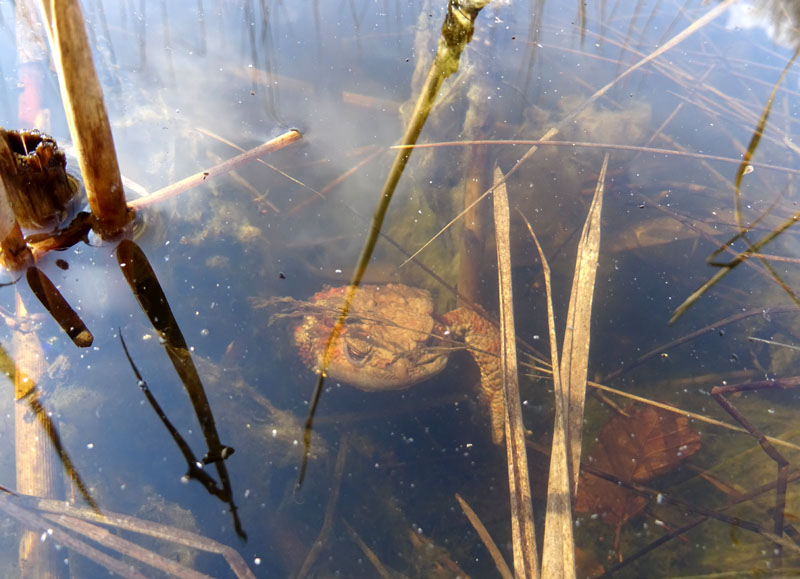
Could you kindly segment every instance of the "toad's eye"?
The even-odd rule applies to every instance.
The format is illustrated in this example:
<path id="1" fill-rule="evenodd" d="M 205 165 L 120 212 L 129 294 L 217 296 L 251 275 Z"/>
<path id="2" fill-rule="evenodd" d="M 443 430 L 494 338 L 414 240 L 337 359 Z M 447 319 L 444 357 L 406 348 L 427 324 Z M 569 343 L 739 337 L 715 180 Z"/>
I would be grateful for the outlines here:
<path id="1" fill-rule="evenodd" d="M 366 342 L 360 340 L 356 341 L 346 340 L 344 351 L 349 362 L 356 367 L 360 367 L 364 365 L 372 349 L 371 345 Z"/>

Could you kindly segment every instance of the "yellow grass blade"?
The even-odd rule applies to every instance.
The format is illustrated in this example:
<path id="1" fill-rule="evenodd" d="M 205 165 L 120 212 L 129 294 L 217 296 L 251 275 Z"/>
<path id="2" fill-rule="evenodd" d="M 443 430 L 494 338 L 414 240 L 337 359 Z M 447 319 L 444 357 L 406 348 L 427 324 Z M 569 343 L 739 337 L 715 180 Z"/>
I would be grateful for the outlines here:
<path id="1" fill-rule="evenodd" d="M 560 377 L 558 354 L 558 345 L 553 308 L 550 269 L 543 250 L 528 220 L 523 216 L 530 233 L 539 251 L 545 282 L 549 335 L 555 397 L 555 417 L 548 483 L 547 506 L 542 565 L 543 577 L 575 577 L 574 542 L 572 531 L 572 519 L 567 434 L 568 393 L 564 389 Z"/>
<path id="2" fill-rule="evenodd" d="M 577 491 L 578 472 L 580 467 L 582 434 L 590 338 L 591 316 L 600 242 L 602 206 L 605 176 L 609 157 L 606 153 L 598 180 L 594 197 L 583 230 L 579 244 L 562 348 L 560 372 L 562 380 L 567 382 L 566 390 L 568 394 L 568 438 L 571 461 L 571 487 L 574 495 Z"/>
<path id="3" fill-rule="evenodd" d="M 501 353 L 506 412 L 506 437 L 514 562 L 514 576 L 518 578 L 539 578 L 538 561 L 524 432 L 519 392 L 511 278 L 509 209 L 504 176 L 498 167 L 494 173 L 494 217 L 495 221 L 500 301 Z"/>

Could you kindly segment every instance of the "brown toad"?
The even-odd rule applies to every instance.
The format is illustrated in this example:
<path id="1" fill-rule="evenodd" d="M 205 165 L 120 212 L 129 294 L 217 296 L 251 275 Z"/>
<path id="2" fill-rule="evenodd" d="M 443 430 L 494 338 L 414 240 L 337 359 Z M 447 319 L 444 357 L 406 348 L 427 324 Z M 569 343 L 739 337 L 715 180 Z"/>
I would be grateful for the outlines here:
<path id="1" fill-rule="evenodd" d="M 499 357 L 500 337 L 494 325 L 473 310 L 462 307 L 440 316 L 433 315 L 433 300 L 427 291 L 400 284 L 362 285 L 356 293 L 341 335 L 334 345 L 327 373 L 331 377 L 366 391 L 376 391 L 406 388 L 430 378 L 444 369 L 450 351 L 466 348 L 478 365 L 481 377 L 481 390 L 489 405 L 494 443 L 500 444 L 503 438 L 505 416 Z M 289 304 L 290 315 L 303 317 L 293 332 L 295 343 L 304 362 L 318 372 L 321 366 L 325 348 L 333 327 L 341 312 L 347 286 L 324 289 L 312 296 L 308 302 L 300 302 L 288 298 L 279 300 Z"/>

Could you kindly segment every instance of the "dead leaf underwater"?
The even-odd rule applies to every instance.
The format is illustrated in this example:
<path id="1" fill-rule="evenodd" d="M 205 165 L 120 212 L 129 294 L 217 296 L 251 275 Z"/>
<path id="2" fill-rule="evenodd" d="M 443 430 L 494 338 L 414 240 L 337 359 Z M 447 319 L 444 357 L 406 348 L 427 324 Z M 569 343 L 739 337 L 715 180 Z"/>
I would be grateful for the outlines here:
<path id="1" fill-rule="evenodd" d="M 700 449 L 699 435 L 691 428 L 687 417 L 650 406 L 638 405 L 629 407 L 624 414 L 615 414 L 602 429 L 586 461 L 595 468 L 625 481 L 643 483 L 668 472 Z M 609 525 L 620 526 L 644 509 L 649 499 L 602 478 L 581 472 L 579 488 L 575 506 L 575 512 L 590 512 L 598 515 Z"/>

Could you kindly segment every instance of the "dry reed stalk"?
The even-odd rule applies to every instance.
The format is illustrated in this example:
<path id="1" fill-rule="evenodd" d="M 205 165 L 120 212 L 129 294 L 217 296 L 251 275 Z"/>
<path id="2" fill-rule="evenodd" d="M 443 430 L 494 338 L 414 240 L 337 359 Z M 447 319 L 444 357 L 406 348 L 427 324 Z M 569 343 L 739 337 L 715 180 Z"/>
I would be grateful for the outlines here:
<path id="1" fill-rule="evenodd" d="M 61 501 L 39 499 L 35 497 L 19 496 L 7 497 L 0 494 L 0 510 L 6 510 L 10 505 L 19 510 L 23 510 L 33 516 L 39 517 L 38 512 L 52 513 L 58 516 L 72 517 L 143 535 L 158 540 L 185 546 L 208 553 L 222 556 L 236 577 L 249 578 L 255 577 L 238 551 L 227 545 L 190 531 L 105 510 L 101 513 L 97 510 L 88 509 Z"/>
<path id="2" fill-rule="evenodd" d="M 84 23 L 79 0 L 40 0 L 47 22 L 48 37 L 59 74 L 59 81 L 66 114 L 92 212 L 97 219 L 98 233 L 103 237 L 115 237 L 121 233 L 132 217 L 127 208 L 110 125 L 104 103 L 102 91 L 93 62 Z"/>
<path id="3" fill-rule="evenodd" d="M 512 529 L 512 541 L 514 557 L 514 575 L 518 578 L 539 578 L 538 558 L 524 431 L 519 392 L 516 345 L 516 338 L 513 315 L 513 299 L 511 277 L 509 208 L 505 185 L 505 178 L 499 168 L 494 169 L 494 211 L 500 304 L 501 362 L 506 412 L 506 442 Z"/>
<path id="4" fill-rule="evenodd" d="M 52 423 L 39 420 L 31 406 L 31 400 L 39 397 L 37 386 L 45 371 L 45 355 L 35 332 L 15 331 L 13 339 L 15 366 L 14 378 L 15 390 L 15 438 L 16 490 L 20 493 L 51 499 L 58 498 L 60 484 L 54 455 L 50 442 L 51 436 L 46 429 L 53 427 Z M 42 541 L 38 532 L 27 530 L 20 535 L 19 552 L 19 566 L 23 577 L 47 578 L 52 577 L 68 577 L 69 571 L 62 561 L 63 557 L 55 550 L 55 541 Z M 16 316 L 22 320 L 27 314 L 27 310 L 18 292 L 16 298 Z"/>

